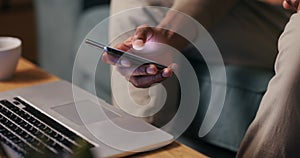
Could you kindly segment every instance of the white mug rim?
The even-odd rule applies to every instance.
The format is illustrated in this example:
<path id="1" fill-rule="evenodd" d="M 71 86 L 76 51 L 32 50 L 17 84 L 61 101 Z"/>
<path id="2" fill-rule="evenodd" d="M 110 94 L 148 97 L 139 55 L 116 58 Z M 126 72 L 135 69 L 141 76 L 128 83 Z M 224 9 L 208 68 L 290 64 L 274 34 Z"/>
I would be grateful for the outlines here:
<path id="1" fill-rule="evenodd" d="M 7 46 L 8 47 L 0 48 L 0 53 L 1 53 L 11 50 L 15 49 L 21 46 L 22 42 L 19 38 L 15 37 L 11 37 L 5 36 L 6 37 L 0 36 L 0 42 L 4 40 L 8 40 L 6 41 L 10 40 L 13 41 L 12 44 Z"/>

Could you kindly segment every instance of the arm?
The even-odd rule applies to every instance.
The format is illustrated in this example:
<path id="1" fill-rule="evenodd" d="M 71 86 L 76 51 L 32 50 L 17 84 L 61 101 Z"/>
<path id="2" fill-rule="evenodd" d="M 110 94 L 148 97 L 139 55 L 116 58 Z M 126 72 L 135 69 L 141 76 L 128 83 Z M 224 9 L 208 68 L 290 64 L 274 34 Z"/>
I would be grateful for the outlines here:
<path id="1" fill-rule="evenodd" d="M 300 86 L 299 82 L 300 78 L 300 49 L 299 45 L 300 29 L 298 29 L 300 24 L 300 14 L 298 13 L 292 16 L 279 40 L 278 47 L 279 52 L 275 64 L 275 75 L 269 83 L 267 91 L 264 96 L 259 107 L 256 117 L 248 129 L 242 142 L 236 157 L 238 158 L 247 157 L 290 157 L 299 153 L 299 134 L 300 130 L 299 126 L 300 122 L 299 115 L 300 110 L 299 106 L 300 102 L 299 95 Z M 285 0 L 284 7 L 288 9 L 299 10 L 299 6 L 294 3 L 288 4 Z M 281 140 L 279 141 L 273 141 L 275 140 Z"/>
<path id="2" fill-rule="evenodd" d="M 175 0 L 174 4 L 163 20 L 158 24 L 157 28 L 168 28 L 168 30 L 157 30 L 156 31 L 154 27 L 153 30 L 147 29 L 143 29 L 143 27 L 137 28 L 135 35 L 140 35 L 132 39 L 133 43 L 140 38 L 142 38 L 143 42 L 138 42 L 141 47 L 147 40 L 147 35 L 149 38 L 149 34 L 153 34 L 153 32 L 157 31 L 161 34 L 166 35 L 165 38 L 168 38 L 164 41 L 171 41 L 170 43 L 166 43 L 176 48 L 181 49 L 187 46 L 187 42 L 183 39 L 178 37 L 178 36 L 175 32 L 181 29 L 187 31 L 191 31 L 190 22 L 186 22 L 185 19 L 186 18 L 183 14 L 190 16 L 197 21 L 207 29 L 208 29 L 214 25 L 230 11 L 240 0 L 221 0 L 223 1 L 217 0 Z M 185 43 L 179 47 L 180 43 L 181 43 Z"/>
<path id="3" fill-rule="evenodd" d="M 175 0 L 175 1 L 170 11 L 166 14 L 165 18 L 161 21 L 157 27 L 149 27 L 145 25 L 141 26 L 137 28 L 135 34 L 130 37 L 122 43 L 116 46 L 116 48 L 127 51 L 133 48 L 139 50 L 143 49 L 144 45 L 149 41 L 166 44 L 180 50 L 188 45 L 188 41 L 180 36 L 176 32 L 179 30 L 183 30 L 191 34 L 188 36 L 195 36 L 196 30 L 192 31 L 193 28 L 189 26 L 189 23 L 185 21 L 187 17 L 180 13 L 178 11 L 190 16 L 195 19 L 208 29 L 216 23 L 232 9 L 236 4 L 240 0 L 229 0 L 225 1 L 215 0 Z M 127 78 L 134 86 L 141 88 L 146 88 L 150 86 L 154 83 L 158 83 L 172 76 L 172 68 L 167 68 L 163 70 L 159 70 L 153 65 L 149 65 L 140 67 L 134 70 L 133 71 L 131 65 L 125 64 L 127 65 L 118 65 L 119 70 L 121 74 Z M 105 53 L 104 53 L 102 58 L 104 62 L 114 65 L 117 60 Z M 169 28 L 167 29 L 161 29 L 163 28 Z M 126 73 L 131 72 L 133 73 Z"/>
<path id="4" fill-rule="evenodd" d="M 175 2 L 172 8 L 172 9 L 177 10 L 186 14 L 192 17 L 202 24 L 206 29 L 208 29 L 217 22 L 229 12 L 240 0 L 189 0 L 175 0 Z M 162 24 L 165 20 L 168 21 L 168 17 L 166 15 L 166 17 L 162 22 Z M 193 6 L 195 7 L 190 7 Z"/>

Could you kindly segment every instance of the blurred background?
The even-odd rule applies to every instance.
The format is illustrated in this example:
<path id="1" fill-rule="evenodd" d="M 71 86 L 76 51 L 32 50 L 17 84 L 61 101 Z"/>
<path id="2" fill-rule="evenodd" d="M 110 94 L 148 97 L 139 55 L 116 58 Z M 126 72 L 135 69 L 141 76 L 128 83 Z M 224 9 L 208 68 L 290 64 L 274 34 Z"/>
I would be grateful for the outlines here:
<path id="1" fill-rule="evenodd" d="M 63 79 L 72 81 L 72 73 L 73 63 L 79 46 L 89 31 L 96 25 L 109 16 L 110 8 L 109 4 L 111 0 L 0 0 L 0 36 L 13 36 L 21 38 L 23 42 L 23 47 L 22 56 L 36 64 L 47 71 L 58 76 Z M 273 69 L 262 69 L 228 65 L 226 67 L 228 83 L 220 83 L 214 84 L 209 81 L 198 79 L 201 86 L 201 94 L 209 94 L 201 96 L 197 116 L 186 134 L 178 140 L 193 148 L 212 157 L 234 157 L 240 142 L 245 132 L 255 115 L 261 99 L 265 92 L 269 81 L 274 74 Z M 259 0 L 244 0 L 240 7 L 235 8 L 238 14 L 232 14 L 233 18 L 240 22 L 245 22 L 243 25 L 250 34 L 259 26 L 259 32 L 255 35 L 262 35 L 270 38 L 260 39 L 266 42 L 273 42 L 272 48 L 276 49 L 276 43 L 268 39 L 273 39 L 277 41 L 279 35 L 288 19 L 283 12 L 281 6 L 273 6 L 263 3 Z M 102 70 L 96 73 L 96 83 L 93 83 L 94 79 L 94 68 L 90 67 L 89 63 L 98 57 L 93 56 L 91 52 L 86 52 L 85 58 L 78 63 L 78 74 L 75 83 L 82 88 L 91 91 L 92 85 L 96 84 L 97 95 L 108 102 L 111 102 L 110 73 L 109 65 L 101 65 Z M 223 113 L 213 131 L 208 136 L 203 139 L 198 137 L 198 130 L 209 102 L 210 100 L 210 90 L 212 86 L 227 86 L 228 92 L 231 92 L 226 97 L 226 105 L 224 106 Z M 200 70 L 199 75 L 204 79 L 209 78 L 205 70 L 202 74 L 203 65 L 197 64 Z M 238 19 L 240 15 L 240 11 L 247 11 L 248 8 L 249 14 L 244 18 Z M 108 41 L 108 34 L 102 34 L 98 36 L 103 41 Z M 250 18 L 256 23 L 258 19 L 263 25 L 259 25 L 246 21 Z M 261 48 L 265 49 L 265 45 L 260 45 L 252 47 Z M 108 26 L 104 26 L 103 30 L 108 30 Z M 276 24 L 281 26 L 273 27 Z M 230 24 L 228 30 L 232 28 Z M 263 27 L 271 25 L 272 27 Z M 236 33 L 233 26 L 234 33 Z"/>
<path id="2" fill-rule="evenodd" d="M 74 61 L 79 47 L 85 37 L 92 28 L 103 20 L 109 17 L 110 7 L 110 0 L 0 0 L 0 36 L 12 36 L 20 38 L 22 41 L 22 56 L 29 60 L 48 72 L 57 76 L 65 80 L 72 81 L 72 73 Z M 78 71 L 75 83 L 82 88 L 91 91 L 93 87 L 94 73 L 89 63 L 95 59 L 99 59 L 99 54 L 95 54 L 95 50 L 93 48 L 92 52 L 87 51 L 85 56 L 78 64 Z M 110 72 L 109 65 L 101 65 L 101 71 L 96 79 L 99 96 L 108 101 L 111 101 L 110 90 Z M 108 41 L 108 31 L 98 36 L 101 41 Z M 103 26 L 103 30 L 108 30 L 108 24 Z"/>
<path id="3" fill-rule="evenodd" d="M 37 36 L 35 14 L 33 2 L 33 0 L 0 0 L 0 21 L 1 19 L 0 26 L 0 36 L 13 36 L 21 38 L 23 42 L 23 56 L 31 61 L 36 63 L 37 61 Z"/>
<path id="4" fill-rule="evenodd" d="M 53 58 L 49 58 L 49 54 L 57 55 L 60 52 L 53 52 L 59 50 L 65 54 L 75 54 L 69 52 L 74 50 L 72 46 L 79 42 L 73 40 L 72 37 L 77 37 L 85 33 L 104 18 L 106 18 L 109 14 L 109 6 L 110 0 L 0 0 L 0 36 L 14 36 L 22 39 L 23 47 L 22 56 L 49 71 L 65 79 L 70 79 L 70 76 L 64 75 L 67 70 L 57 71 L 57 67 L 47 66 L 47 62 Z M 94 14 L 95 18 L 89 23 L 84 26 L 80 25 L 83 21 L 87 22 L 91 19 Z M 79 26 L 87 28 L 81 31 L 84 32 L 77 33 L 75 32 Z M 63 37 L 55 39 L 56 35 L 61 35 L 63 32 Z M 58 42 L 53 44 L 53 41 L 57 41 Z M 42 52 L 40 51 L 46 50 L 46 52 Z M 72 44 L 66 44 L 72 42 Z M 65 62 L 64 65 L 68 65 Z M 60 60 L 56 57 L 55 59 Z"/>

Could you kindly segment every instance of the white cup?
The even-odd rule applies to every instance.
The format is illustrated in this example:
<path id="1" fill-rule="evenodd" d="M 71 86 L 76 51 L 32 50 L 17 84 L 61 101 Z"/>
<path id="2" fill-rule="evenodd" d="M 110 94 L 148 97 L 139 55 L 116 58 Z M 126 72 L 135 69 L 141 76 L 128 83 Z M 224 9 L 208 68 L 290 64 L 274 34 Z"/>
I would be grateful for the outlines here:
<path id="1" fill-rule="evenodd" d="M 14 73 L 16 69 L 17 64 L 21 54 L 21 45 L 22 43 L 20 39 L 12 37 L 0 37 L 0 80 L 7 80 L 11 78 Z"/>

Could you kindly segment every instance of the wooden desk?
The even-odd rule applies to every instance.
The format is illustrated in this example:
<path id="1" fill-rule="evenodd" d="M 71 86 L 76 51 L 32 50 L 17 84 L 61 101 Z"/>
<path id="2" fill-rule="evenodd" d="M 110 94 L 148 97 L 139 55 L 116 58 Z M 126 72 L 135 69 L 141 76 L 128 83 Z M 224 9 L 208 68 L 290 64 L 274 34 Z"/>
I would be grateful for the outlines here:
<path id="1" fill-rule="evenodd" d="M 28 61 L 24 59 L 21 59 L 18 65 L 17 71 L 11 80 L 7 81 L 1 81 L 0 84 L 0 91 L 12 90 L 13 89 L 29 86 L 37 84 L 45 83 L 59 80 L 59 78 L 55 76 L 51 75 L 44 71 L 40 69 Z M 132 156 L 130 157 L 152 158 L 184 158 L 205 158 L 206 156 L 182 144 L 178 142 L 174 142 L 169 145 L 163 148 L 154 151 L 138 154 Z"/>
<path id="2" fill-rule="evenodd" d="M 19 62 L 16 73 L 14 74 L 13 78 L 7 81 L 0 81 L 0 91 L 12 90 L 13 89 L 20 88 L 37 84 L 50 82 L 52 81 L 59 80 L 59 78 L 55 76 L 51 75 L 44 71 L 40 69 L 34 65 L 30 62 L 24 59 L 21 59 Z"/>

